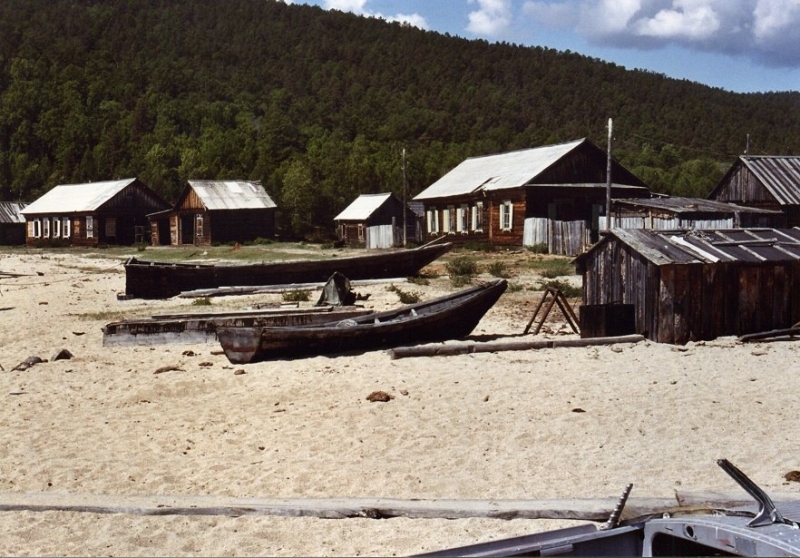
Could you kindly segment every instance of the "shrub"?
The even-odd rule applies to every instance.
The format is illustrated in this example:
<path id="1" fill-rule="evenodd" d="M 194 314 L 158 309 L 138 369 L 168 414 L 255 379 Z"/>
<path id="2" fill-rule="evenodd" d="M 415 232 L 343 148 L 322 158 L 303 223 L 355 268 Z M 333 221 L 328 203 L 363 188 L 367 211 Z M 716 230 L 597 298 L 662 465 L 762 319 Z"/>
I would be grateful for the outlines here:
<path id="1" fill-rule="evenodd" d="M 310 298 L 310 291 L 298 289 L 286 291 L 282 291 L 282 300 L 286 302 L 307 302 Z"/>
<path id="2" fill-rule="evenodd" d="M 196 298 L 192 301 L 192 305 L 195 306 L 210 306 L 212 303 L 210 297 L 199 297 L 201 298 Z"/>
<path id="3" fill-rule="evenodd" d="M 574 274 L 574 269 L 568 260 L 551 260 L 551 262 L 544 268 L 539 271 L 539 274 L 543 277 L 549 279 L 554 279 L 558 277 L 568 276 Z"/>
<path id="4" fill-rule="evenodd" d="M 582 288 L 573 286 L 568 282 L 564 280 L 552 279 L 552 280 L 539 282 L 539 289 L 544 290 L 548 288 L 559 290 L 566 298 L 577 298 L 582 296 Z"/>
<path id="5" fill-rule="evenodd" d="M 430 283 L 428 277 L 420 275 L 415 276 L 407 277 L 407 282 L 418 285 L 429 285 Z"/>
<path id="6" fill-rule="evenodd" d="M 495 261 L 487 266 L 487 272 L 494 277 L 503 278 L 507 278 L 511 276 L 506 265 L 504 261 Z"/>
<path id="7" fill-rule="evenodd" d="M 417 292 L 407 292 L 403 291 L 399 288 L 394 285 L 387 286 L 387 291 L 393 292 L 397 294 L 401 303 L 404 304 L 413 304 L 420 301 L 421 297 L 421 293 Z"/>
<path id="8" fill-rule="evenodd" d="M 474 277 L 478 272 L 478 267 L 475 261 L 466 257 L 459 257 L 452 260 L 446 264 L 446 268 L 450 277 L 451 282 L 453 286 L 460 287 L 471 283 Z"/>
<path id="9" fill-rule="evenodd" d="M 532 246 L 527 247 L 527 250 L 536 254 L 549 254 L 548 245 L 545 243 L 539 243 Z"/>

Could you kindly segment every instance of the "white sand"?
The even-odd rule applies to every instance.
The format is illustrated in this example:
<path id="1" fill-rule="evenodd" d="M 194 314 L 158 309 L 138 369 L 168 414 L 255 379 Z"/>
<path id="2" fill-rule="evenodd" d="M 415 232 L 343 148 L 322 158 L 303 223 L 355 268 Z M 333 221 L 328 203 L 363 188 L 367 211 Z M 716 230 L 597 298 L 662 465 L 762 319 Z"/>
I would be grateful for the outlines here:
<path id="1" fill-rule="evenodd" d="M 392 360 L 383 350 L 356 356 L 323 357 L 233 366 L 215 345 L 103 348 L 101 325 L 119 319 L 176 310 L 197 311 L 187 299 L 117 301 L 116 294 L 124 291 L 124 271 L 117 261 L 24 250 L 0 256 L 0 271 L 31 274 L 20 278 L 0 277 L 0 448 L 0 501 L 3 493 L 49 493 L 91 495 L 206 495 L 271 498 L 358 498 L 533 499 L 615 497 L 632 481 L 635 497 L 673 497 L 675 490 L 732 492 L 736 487 L 714 462 L 726 456 L 769 492 L 797 492 L 797 485 L 783 480 L 786 472 L 800 468 L 797 434 L 800 430 L 799 342 L 740 344 L 733 337 L 679 347 L 650 343 Z M 405 555 L 559 527 L 571 522 L 520 520 L 322 519 L 266 517 L 200 517 L 17 511 L 0 513 L 0 555 Z M 476 335 L 520 335 L 541 293 L 524 290 L 506 294 L 477 327 Z M 383 284 L 356 289 L 372 295 L 367 304 L 381 310 L 399 303 Z M 254 301 L 279 300 L 278 295 L 216 299 L 210 309 L 243 308 Z M 65 347 L 75 358 L 39 364 L 23 372 L 12 369 L 32 354 L 47 359 Z M 430 297 L 449 287 L 445 278 L 426 286 L 398 285 Z M 378 389 L 396 396 L 389 403 L 370 403 L 365 397 Z M 173 364 L 181 369 L 154 375 L 160 367 Z M 566 324 L 548 324 L 564 333 Z"/>

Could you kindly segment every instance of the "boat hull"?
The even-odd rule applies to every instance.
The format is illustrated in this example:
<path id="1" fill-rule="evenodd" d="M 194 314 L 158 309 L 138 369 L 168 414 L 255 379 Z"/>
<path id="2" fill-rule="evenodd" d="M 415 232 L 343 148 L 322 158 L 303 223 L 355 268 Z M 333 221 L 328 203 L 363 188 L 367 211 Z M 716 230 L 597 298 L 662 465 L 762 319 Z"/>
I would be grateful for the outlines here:
<path id="1" fill-rule="evenodd" d="M 324 282 L 336 271 L 351 280 L 377 279 L 412 276 L 450 250 L 453 244 L 446 243 L 404 250 L 380 251 L 359 256 L 236 265 L 232 264 L 220 265 L 158 262 L 131 258 L 125 263 L 126 281 L 126 297 L 153 299 L 170 298 L 186 291 L 236 286 L 252 286 Z"/>
<path id="2" fill-rule="evenodd" d="M 496 303 L 507 287 L 506 280 L 497 280 L 443 297 L 364 317 L 337 321 L 315 326 L 291 327 L 222 327 L 217 329 L 217 334 L 225 354 L 232 363 L 240 364 L 269 359 L 349 352 L 361 352 L 423 342 L 435 342 L 462 338 L 470 334 L 488 310 Z"/>

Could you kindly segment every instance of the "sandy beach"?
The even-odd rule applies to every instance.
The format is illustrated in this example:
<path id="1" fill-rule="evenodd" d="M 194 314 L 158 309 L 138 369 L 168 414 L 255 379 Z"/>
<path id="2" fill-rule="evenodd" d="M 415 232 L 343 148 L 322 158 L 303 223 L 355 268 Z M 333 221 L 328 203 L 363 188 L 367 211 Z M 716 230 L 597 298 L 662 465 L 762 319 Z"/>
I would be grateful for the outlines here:
<path id="1" fill-rule="evenodd" d="M 768 492 L 797 493 L 798 484 L 785 480 L 785 473 L 799 469 L 800 341 L 742 344 L 732 337 L 681 346 L 642 343 L 391 360 L 386 352 L 232 365 L 214 344 L 103 348 L 101 327 L 110 321 L 165 312 L 240 309 L 261 301 L 280 301 L 280 294 L 216 298 L 210 307 L 197 308 L 190 299 L 118 300 L 126 279 L 120 261 L 56 252 L 22 250 L 0 254 L 0 271 L 24 276 L 0 276 L 0 448 L 0 496 L 42 493 L 89 496 L 213 496 L 237 498 L 363 498 L 500 500 L 617 497 L 628 483 L 634 484 L 632 497 L 673 498 L 676 491 L 731 492 L 738 488 L 714 463 L 727 457 Z M 0 555 L 229 555 L 400 556 L 572 525 L 567 520 L 300 518 L 257 516 L 152 516 L 51 511 L 0 511 Z M 542 293 L 524 289 L 506 293 L 474 331 L 476 337 L 505 336 L 518 340 Z M 380 283 L 356 289 L 371 294 L 365 306 L 381 311 L 399 304 L 397 295 Z M 398 284 L 429 299 L 451 288 L 445 277 L 424 285 Z M 538 338 L 577 338 L 557 317 Z M 394 396 L 388 403 L 369 402 L 368 394 L 382 390 Z M 32 355 L 47 361 L 22 371 L 14 368 Z M 74 358 L 50 360 L 63 348 Z M 528 284 L 533 278 L 515 277 L 510 280 Z"/>

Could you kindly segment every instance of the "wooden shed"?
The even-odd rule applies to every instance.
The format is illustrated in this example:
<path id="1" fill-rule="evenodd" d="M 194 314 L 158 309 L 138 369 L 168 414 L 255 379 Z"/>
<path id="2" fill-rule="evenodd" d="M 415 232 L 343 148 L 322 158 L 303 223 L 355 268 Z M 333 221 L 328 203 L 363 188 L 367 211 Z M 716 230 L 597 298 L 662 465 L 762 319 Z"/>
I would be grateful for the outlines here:
<path id="1" fill-rule="evenodd" d="M 365 194 L 360 196 L 334 218 L 337 228 L 337 237 L 346 244 L 355 245 L 364 245 L 370 248 L 389 248 L 403 244 L 403 223 L 404 217 L 406 224 L 406 240 L 417 241 L 421 239 L 421 231 L 417 230 L 417 214 L 408 206 L 403 210 L 403 202 L 390 192 L 379 194 Z"/>
<path id="2" fill-rule="evenodd" d="M 166 208 L 170 205 L 137 178 L 67 185 L 58 185 L 22 210 L 27 223 L 26 244 L 51 243 L 60 243 L 85 246 L 108 244 L 128 245 L 147 242 L 149 229 L 147 215 Z"/>
<path id="3" fill-rule="evenodd" d="M 693 231 L 658 231 L 643 229 L 615 229 L 603 235 L 602 240 L 575 260 L 577 269 L 583 279 L 583 304 L 590 310 L 624 304 L 633 306 L 634 331 L 656 342 L 683 344 L 689 341 L 708 340 L 721 336 L 740 335 L 790 327 L 800 321 L 800 227 L 789 229 L 740 229 Z"/>
<path id="4" fill-rule="evenodd" d="M 611 219 L 612 227 L 625 229 L 638 228 L 645 228 L 657 230 L 749 228 L 756 227 L 782 228 L 786 226 L 786 215 L 781 211 L 757 208 L 698 198 L 660 196 L 651 198 L 613 199 L 611 203 Z"/>
<path id="5" fill-rule="evenodd" d="M 220 243 L 247 242 L 262 238 L 273 238 L 275 231 L 275 217 L 276 205 L 258 181 L 189 180 L 173 208 L 150 215 L 152 245 L 208 245 Z"/>
<path id="6" fill-rule="evenodd" d="M 741 205 L 782 211 L 786 215 L 788 227 L 800 226 L 800 156 L 741 156 L 731 167 L 715 188 L 709 195 L 709 199 Z"/>
<path id="7" fill-rule="evenodd" d="M 473 241 L 512 246 L 528 246 L 545 245 L 550 253 L 576 255 L 598 238 L 600 216 L 606 213 L 608 155 L 586 138 L 571 142 L 488 156 L 467 159 L 415 197 L 415 201 L 424 202 L 426 218 L 426 236 L 430 239 L 447 234 L 448 240 L 457 243 Z M 650 197 L 650 192 L 644 182 L 613 160 L 611 166 L 611 197 Z"/>
<path id="8" fill-rule="evenodd" d="M 21 245 L 25 244 L 26 236 L 26 222 L 24 217 L 20 211 L 27 205 L 20 202 L 0 202 L 0 245 Z"/>

